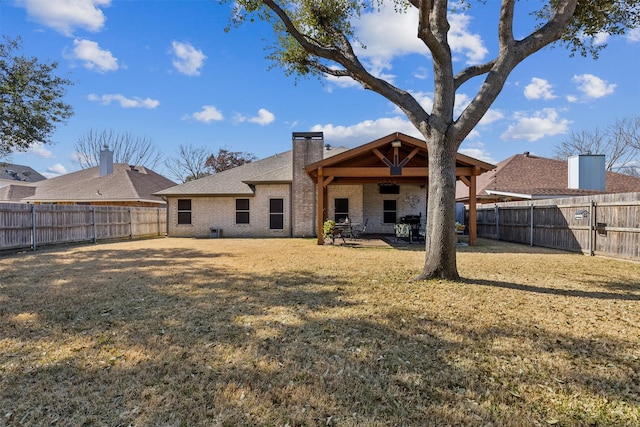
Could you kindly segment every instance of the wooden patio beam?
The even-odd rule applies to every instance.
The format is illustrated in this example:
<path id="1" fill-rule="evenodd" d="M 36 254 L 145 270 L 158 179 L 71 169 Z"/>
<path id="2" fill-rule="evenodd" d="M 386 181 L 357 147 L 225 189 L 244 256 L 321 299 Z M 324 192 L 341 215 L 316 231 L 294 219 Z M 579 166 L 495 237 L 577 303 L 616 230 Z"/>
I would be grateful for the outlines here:
<path id="1" fill-rule="evenodd" d="M 327 167 L 323 169 L 323 174 L 326 176 L 341 177 L 356 177 L 369 178 L 374 177 L 385 178 L 401 176 L 410 177 L 428 177 L 429 175 L 427 166 L 423 167 L 406 167 L 402 168 L 402 175 L 391 175 L 389 167 Z M 472 167 L 456 167 L 456 176 L 473 176 Z"/>

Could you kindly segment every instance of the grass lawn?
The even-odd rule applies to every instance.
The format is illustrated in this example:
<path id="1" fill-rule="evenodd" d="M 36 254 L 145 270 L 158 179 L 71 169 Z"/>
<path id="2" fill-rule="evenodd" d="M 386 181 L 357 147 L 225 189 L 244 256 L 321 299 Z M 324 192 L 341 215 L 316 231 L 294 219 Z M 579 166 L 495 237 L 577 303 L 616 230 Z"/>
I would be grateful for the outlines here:
<path id="1" fill-rule="evenodd" d="M 379 247 L 317 246 L 314 239 L 159 239 L 54 249 L 0 257 L 0 425 L 197 426 L 640 426 L 640 264 L 483 240 L 479 246 L 458 248 L 458 269 L 465 280 L 459 284 L 443 281 L 411 282 L 423 265 L 424 251 Z"/>

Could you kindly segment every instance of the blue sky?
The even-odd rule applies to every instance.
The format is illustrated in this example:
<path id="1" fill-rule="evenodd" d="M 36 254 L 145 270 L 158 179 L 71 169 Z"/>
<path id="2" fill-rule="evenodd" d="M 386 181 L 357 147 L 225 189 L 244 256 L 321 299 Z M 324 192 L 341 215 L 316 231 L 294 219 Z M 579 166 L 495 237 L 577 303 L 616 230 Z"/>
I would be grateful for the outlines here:
<path id="1" fill-rule="evenodd" d="M 53 135 L 53 144 L 35 146 L 27 153 L 14 153 L 11 162 L 30 166 L 49 177 L 79 169 L 74 150 L 75 142 L 90 130 L 111 130 L 148 138 L 170 159 L 181 144 L 207 148 L 212 154 L 220 148 L 249 152 L 261 158 L 290 149 L 292 131 L 323 131 L 328 144 L 353 147 L 397 131 L 420 136 L 399 110 L 386 99 L 343 79 L 293 79 L 265 59 L 272 32 L 262 22 L 225 32 L 231 5 L 205 0 L 0 0 L 0 33 L 12 37 L 22 36 L 23 54 L 59 63 L 59 72 L 74 81 L 65 99 L 74 107 L 75 115 Z M 568 50 L 560 46 L 540 52 L 518 66 L 487 116 L 462 145 L 460 152 L 494 163 L 524 151 L 552 158 L 554 146 L 573 133 L 608 127 L 618 119 L 638 116 L 638 97 L 640 93 L 640 34 L 637 30 L 624 37 L 598 37 L 597 42 L 609 44 L 597 60 L 578 56 L 571 58 Z M 364 62 L 377 74 L 410 91 L 426 106 L 430 106 L 433 88 L 429 54 L 416 38 L 416 14 L 396 15 L 391 8 L 383 8 L 382 12 L 364 15 L 357 25 L 358 37 L 368 48 L 361 52 Z M 494 57 L 498 0 L 488 0 L 486 6 L 474 2 L 472 8 L 451 18 L 450 38 L 456 59 L 456 70 Z M 534 2 L 518 2 L 516 36 L 523 36 L 534 24 L 525 9 Z M 460 109 L 473 96 L 479 82 L 474 81 L 462 87 L 457 100 Z M 160 164 L 155 170 L 171 177 Z"/>

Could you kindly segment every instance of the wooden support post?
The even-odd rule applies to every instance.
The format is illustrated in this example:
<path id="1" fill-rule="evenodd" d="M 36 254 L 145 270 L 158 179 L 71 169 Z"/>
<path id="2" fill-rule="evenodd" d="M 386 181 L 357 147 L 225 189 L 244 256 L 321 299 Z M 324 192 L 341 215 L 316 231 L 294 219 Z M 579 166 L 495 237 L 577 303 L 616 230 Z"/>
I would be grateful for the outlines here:
<path id="1" fill-rule="evenodd" d="M 476 195 L 476 176 L 472 175 L 469 180 L 470 184 L 469 189 L 469 245 L 474 247 L 477 243 L 477 215 L 476 202 L 477 204 Z"/>
<path id="2" fill-rule="evenodd" d="M 325 197 L 326 188 L 324 185 L 324 178 L 322 172 L 322 167 L 318 168 L 318 172 L 316 188 L 316 205 L 317 213 L 316 211 L 317 225 L 317 245 L 323 245 L 324 243 L 323 227 L 324 223 Z"/>

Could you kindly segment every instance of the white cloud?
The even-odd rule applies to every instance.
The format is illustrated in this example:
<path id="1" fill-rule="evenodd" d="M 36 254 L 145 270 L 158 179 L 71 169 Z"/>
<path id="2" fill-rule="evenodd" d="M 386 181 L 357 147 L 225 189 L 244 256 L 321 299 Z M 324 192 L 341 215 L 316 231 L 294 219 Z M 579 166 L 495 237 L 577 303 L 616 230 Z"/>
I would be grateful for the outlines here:
<path id="1" fill-rule="evenodd" d="M 104 94 L 100 96 L 91 93 L 87 98 L 91 101 L 97 102 L 103 105 L 109 105 L 113 102 L 119 103 L 122 108 L 141 108 L 154 109 L 161 103 L 157 100 L 149 98 L 144 99 L 139 97 L 128 98 L 121 94 Z"/>
<path id="2" fill-rule="evenodd" d="M 414 8 L 410 8 L 405 12 L 399 13 L 395 11 L 393 5 L 384 4 L 374 12 L 363 14 L 360 19 L 355 22 L 355 33 L 358 40 L 362 42 L 366 49 L 356 46 L 356 53 L 359 57 L 368 62 L 373 74 L 380 75 L 383 69 L 392 69 L 391 61 L 395 58 L 413 54 L 426 55 L 430 54 L 425 45 L 417 36 L 416 31 L 418 19 L 418 11 Z M 469 64 L 475 64 L 480 62 L 484 59 L 488 52 L 479 34 L 474 34 L 469 31 L 471 17 L 463 14 L 454 14 L 450 18 L 449 40 L 453 53 L 463 55 Z"/>
<path id="3" fill-rule="evenodd" d="M 250 118 L 249 122 L 255 123 L 261 125 L 266 125 L 272 123 L 275 119 L 275 115 L 269 111 L 265 109 L 260 109 L 258 112 L 258 116 Z"/>
<path id="4" fill-rule="evenodd" d="M 101 72 L 114 71 L 119 68 L 117 60 L 108 50 L 101 50 L 97 42 L 86 40 L 78 40 L 74 40 L 73 58 L 84 61 L 85 68 Z"/>
<path id="5" fill-rule="evenodd" d="M 419 67 L 413 74 L 414 77 L 419 80 L 425 80 L 429 77 L 430 71 L 430 70 L 425 67 Z"/>
<path id="6" fill-rule="evenodd" d="M 214 106 L 208 105 L 203 106 L 201 111 L 197 112 L 185 117 L 185 119 L 193 119 L 200 122 L 207 123 L 214 121 L 220 121 L 224 119 L 223 114 Z"/>
<path id="7" fill-rule="evenodd" d="M 610 34 L 609 34 L 605 32 L 599 32 L 593 36 L 593 41 L 594 45 L 601 45 L 606 44 L 610 37 Z"/>
<path id="8" fill-rule="evenodd" d="M 341 144 L 352 147 L 380 138 L 383 135 L 387 135 L 397 131 L 419 138 L 423 138 L 416 128 L 407 120 L 399 116 L 390 118 L 382 118 L 374 120 L 368 120 L 349 126 L 335 126 L 331 124 L 318 124 L 313 126 L 310 130 L 315 132 L 320 131 L 324 132 L 325 140 L 329 141 L 334 144 Z"/>
<path id="9" fill-rule="evenodd" d="M 607 43 L 609 39 L 612 36 L 606 32 L 599 32 L 591 36 L 587 35 L 583 33 L 580 34 L 580 38 L 582 42 L 589 43 L 590 40 L 595 46 L 599 46 Z"/>
<path id="10" fill-rule="evenodd" d="M 362 88 L 361 84 L 356 81 L 350 77 L 338 77 L 330 75 L 325 74 L 325 77 L 328 82 L 332 84 L 331 86 L 327 86 L 326 90 L 329 92 L 332 92 L 332 87 L 335 86 L 342 88 Z M 331 68 L 337 68 L 336 66 Z"/>
<path id="11" fill-rule="evenodd" d="M 426 112 L 431 112 L 433 109 L 433 93 L 429 92 L 411 92 L 412 97 L 413 96 Z M 472 100 L 467 94 L 463 93 L 456 93 L 454 103 L 454 114 L 457 118 L 471 102 Z M 396 107 L 395 112 L 400 114 L 403 111 Z"/>
<path id="12" fill-rule="evenodd" d="M 629 31 L 625 36 L 628 41 L 632 42 L 636 42 L 640 41 L 640 26 L 639 28 L 635 28 Z"/>
<path id="13" fill-rule="evenodd" d="M 479 34 L 471 34 L 468 29 L 471 19 L 468 15 L 460 14 L 452 14 L 450 18 L 451 27 L 449 31 L 448 37 L 452 52 L 465 54 L 467 64 L 478 64 L 485 58 L 488 52 Z"/>
<path id="14" fill-rule="evenodd" d="M 238 123 L 246 122 L 255 123 L 263 126 L 272 123 L 275 119 L 275 115 L 269 111 L 265 109 L 260 109 L 257 116 L 251 117 L 246 116 L 239 113 L 234 114 L 233 122 Z"/>
<path id="15" fill-rule="evenodd" d="M 62 175 L 66 174 L 67 172 L 66 168 L 61 164 L 57 162 L 54 166 L 47 167 L 46 171 L 43 175 L 48 178 L 53 178 Z"/>
<path id="16" fill-rule="evenodd" d="M 17 5 L 26 9 L 28 15 L 32 19 L 68 36 L 72 35 L 74 28 L 80 28 L 94 32 L 101 30 L 106 19 L 101 8 L 110 6 L 111 0 L 17 0 Z"/>
<path id="17" fill-rule="evenodd" d="M 40 142 L 36 142 L 27 148 L 27 149 L 24 153 L 35 155 L 42 158 L 50 158 L 54 157 L 52 152 L 46 148 L 44 144 Z M 11 150 L 15 153 L 19 153 L 17 151 Z"/>
<path id="18" fill-rule="evenodd" d="M 515 114 L 516 124 L 509 126 L 506 132 L 501 135 L 501 139 L 506 140 L 521 139 L 525 139 L 529 141 L 535 141 L 544 137 L 549 136 L 567 133 L 569 128 L 570 121 L 559 117 L 558 112 L 552 108 L 547 108 L 537 112 L 532 116 L 527 116 L 523 113 L 519 112 Z"/>
<path id="19" fill-rule="evenodd" d="M 70 157 L 71 160 L 76 163 L 83 164 L 90 164 L 92 160 L 90 155 L 86 153 L 81 153 L 77 151 L 73 151 Z"/>
<path id="20" fill-rule="evenodd" d="M 617 85 L 615 84 L 610 84 L 606 81 L 592 74 L 584 74 L 580 75 L 575 75 L 572 80 L 577 84 L 577 88 L 587 98 L 595 99 L 604 97 L 613 93 Z"/>
<path id="21" fill-rule="evenodd" d="M 483 117 L 478 124 L 481 126 L 484 126 L 489 125 L 497 121 L 502 120 L 505 116 L 503 112 L 499 110 L 493 109 L 489 109 L 485 115 Z"/>
<path id="22" fill-rule="evenodd" d="M 497 162 L 488 152 L 485 147 L 484 143 L 480 142 L 468 143 L 464 142 L 459 151 L 462 154 L 484 161 L 492 164 L 496 164 Z"/>
<path id="23" fill-rule="evenodd" d="M 526 86 L 525 85 L 524 94 L 527 99 L 534 100 L 540 99 L 549 100 L 556 98 L 553 92 L 552 86 L 547 80 L 535 77 L 531 79 L 531 83 Z"/>
<path id="24" fill-rule="evenodd" d="M 172 44 L 172 52 L 175 57 L 172 62 L 173 65 L 179 72 L 188 76 L 198 76 L 206 58 L 202 51 L 197 49 L 190 44 L 173 41 Z"/>
<path id="25" fill-rule="evenodd" d="M 411 92 L 411 94 L 422 107 L 426 112 L 431 112 L 433 108 L 433 93 L 429 92 Z M 398 113 L 403 113 L 400 109 L 396 107 Z"/>

